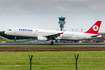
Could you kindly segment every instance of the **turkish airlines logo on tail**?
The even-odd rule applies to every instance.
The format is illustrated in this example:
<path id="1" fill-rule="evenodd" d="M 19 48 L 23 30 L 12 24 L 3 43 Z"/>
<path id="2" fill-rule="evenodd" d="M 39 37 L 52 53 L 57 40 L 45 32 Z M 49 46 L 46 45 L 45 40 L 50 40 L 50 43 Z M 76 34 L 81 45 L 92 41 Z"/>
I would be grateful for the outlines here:
<path id="1" fill-rule="evenodd" d="M 93 28 L 94 31 L 98 31 L 99 27 L 96 25 L 94 25 Z"/>

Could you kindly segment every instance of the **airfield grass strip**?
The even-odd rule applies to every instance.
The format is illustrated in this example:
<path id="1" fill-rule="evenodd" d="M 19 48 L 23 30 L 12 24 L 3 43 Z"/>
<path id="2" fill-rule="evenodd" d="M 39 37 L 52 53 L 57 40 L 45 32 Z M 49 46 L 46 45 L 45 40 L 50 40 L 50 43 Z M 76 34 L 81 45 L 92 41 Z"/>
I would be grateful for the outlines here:
<path id="1" fill-rule="evenodd" d="M 105 47 L 0 47 L 0 51 L 104 51 L 105 49 Z"/>
<path id="2" fill-rule="evenodd" d="M 30 64 L 28 55 L 31 54 L 29 55 L 33 55 L 32 66 L 32 70 L 75 70 L 75 59 L 74 54 L 79 54 L 78 63 L 78 70 L 105 70 L 105 55 L 104 57 L 105 51 L 23 51 L 25 52 L 19 51 L 15 51 L 17 52 L 11 51 L 1 51 L 0 54 L 0 70 L 29 70 L 29 66 L 30 68 L 29 64 Z"/>

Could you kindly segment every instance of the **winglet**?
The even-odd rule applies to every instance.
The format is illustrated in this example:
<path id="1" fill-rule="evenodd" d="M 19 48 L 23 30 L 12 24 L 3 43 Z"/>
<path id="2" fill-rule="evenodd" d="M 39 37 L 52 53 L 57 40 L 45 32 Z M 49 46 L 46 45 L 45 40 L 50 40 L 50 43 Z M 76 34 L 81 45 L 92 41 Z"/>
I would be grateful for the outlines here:
<path id="1" fill-rule="evenodd" d="M 89 30 L 84 33 L 94 34 L 98 34 L 98 32 L 100 28 L 101 22 L 103 21 L 97 21 Z"/>

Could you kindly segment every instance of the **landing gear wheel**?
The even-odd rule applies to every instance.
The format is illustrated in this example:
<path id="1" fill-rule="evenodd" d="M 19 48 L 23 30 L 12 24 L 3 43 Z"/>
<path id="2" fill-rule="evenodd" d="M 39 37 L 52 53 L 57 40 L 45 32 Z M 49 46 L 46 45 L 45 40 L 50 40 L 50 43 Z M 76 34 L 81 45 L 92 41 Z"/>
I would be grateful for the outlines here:
<path id="1" fill-rule="evenodd" d="M 52 41 L 51 44 L 52 45 L 55 43 Z"/>

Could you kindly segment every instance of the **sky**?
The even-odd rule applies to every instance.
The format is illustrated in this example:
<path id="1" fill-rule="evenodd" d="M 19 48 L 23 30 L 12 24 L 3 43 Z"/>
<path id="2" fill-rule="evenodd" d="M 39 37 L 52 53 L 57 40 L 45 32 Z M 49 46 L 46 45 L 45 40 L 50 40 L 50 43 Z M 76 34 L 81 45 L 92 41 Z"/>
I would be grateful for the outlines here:
<path id="1" fill-rule="evenodd" d="M 8 29 L 11 28 L 19 27 L 20 28 L 35 28 L 39 29 L 56 30 L 60 30 L 58 22 L 60 20 L 57 18 L 61 17 L 61 16 L 66 18 L 65 20 L 66 24 L 64 26 L 64 30 L 69 31 L 75 30 L 73 31 L 75 32 L 77 28 L 80 33 L 82 28 L 84 33 L 86 31 L 97 21 L 102 21 L 101 27 L 99 31 L 100 32 L 105 32 L 105 0 L 0 0 L 0 31 L 3 31 Z"/>

